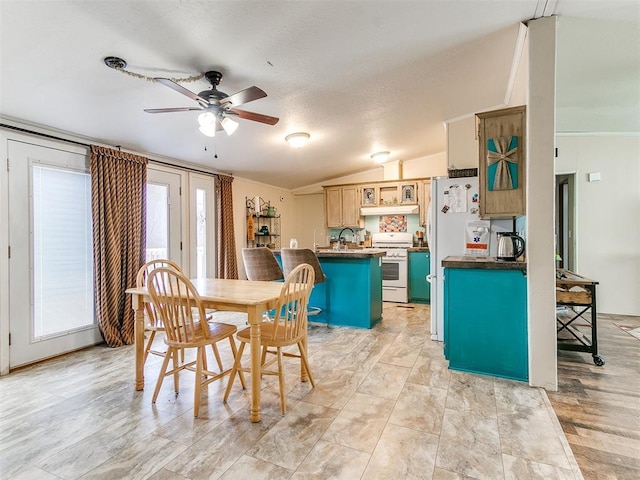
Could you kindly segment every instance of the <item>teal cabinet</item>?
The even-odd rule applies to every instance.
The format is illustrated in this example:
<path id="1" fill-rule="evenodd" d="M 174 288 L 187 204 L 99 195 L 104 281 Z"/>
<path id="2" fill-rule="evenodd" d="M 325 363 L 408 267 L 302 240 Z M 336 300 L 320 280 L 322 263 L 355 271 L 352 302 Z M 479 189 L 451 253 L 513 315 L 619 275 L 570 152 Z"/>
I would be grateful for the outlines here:
<path id="1" fill-rule="evenodd" d="M 430 272 L 430 252 L 409 252 L 409 260 L 408 271 L 409 279 L 408 283 L 409 293 L 409 302 L 426 304 L 430 304 L 430 284 L 426 279 Z"/>
<path id="2" fill-rule="evenodd" d="M 519 270 L 508 270 L 445 268 L 444 289 L 444 328 L 445 356 L 449 361 L 449 368 L 458 370 L 490 375 L 524 381 L 528 380 L 527 298 L 527 283 L 525 273 Z"/>

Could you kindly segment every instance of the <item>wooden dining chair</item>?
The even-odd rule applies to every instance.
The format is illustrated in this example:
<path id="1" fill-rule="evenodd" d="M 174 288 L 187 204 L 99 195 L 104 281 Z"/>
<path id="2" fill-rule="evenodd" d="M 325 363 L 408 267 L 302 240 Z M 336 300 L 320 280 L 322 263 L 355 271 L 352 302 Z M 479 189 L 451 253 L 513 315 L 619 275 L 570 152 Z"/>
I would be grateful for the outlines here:
<path id="1" fill-rule="evenodd" d="M 153 343 L 157 333 L 164 331 L 164 326 L 162 322 L 155 313 L 153 304 L 149 303 L 144 303 L 145 313 L 145 332 L 148 332 L 149 337 L 144 348 L 143 365 L 145 364 L 149 353 L 159 356 L 164 357 L 166 352 L 152 349 Z M 156 259 L 147 262 L 138 270 L 136 281 L 136 287 L 146 287 L 149 273 L 155 269 L 163 267 L 170 268 L 182 273 L 181 267 L 174 261 L 167 259 Z"/>
<path id="2" fill-rule="evenodd" d="M 299 358 L 312 386 L 315 386 L 309 365 L 306 351 L 307 331 L 307 304 L 314 282 L 314 270 L 309 264 L 302 264 L 295 268 L 285 279 L 276 309 L 274 322 L 261 322 L 261 339 L 262 347 L 261 372 L 251 374 L 270 375 L 277 375 L 279 379 L 280 400 L 282 414 L 286 414 L 286 404 L 282 356 Z M 241 342 L 226 390 L 224 398 L 224 403 L 228 399 L 236 373 L 251 372 L 251 368 L 242 368 L 241 359 L 246 343 L 250 343 L 250 328 L 245 328 L 237 333 L 237 339 Z M 281 348 L 297 345 L 299 353 L 283 352 Z M 273 363 L 277 363 L 277 370 L 267 370 Z M 268 354 L 275 356 L 267 361 Z"/>
<path id="3" fill-rule="evenodd" d="M 243 248 L 242 253 L 243 261 L 247 278 L 252 281 L 278 281 L 284 278 L 283 272 L 272 251 L 266 247 L 257 247 L 255 248 Z"/>
<path id="4" fill-rule="evenodd" d="M 284 276 L 288 275 L 294 268 L 301 264 L 306 263 L 312 266 L 314 270 L 315 278 L 314 285 L 325 282 L 326 278 L 316 254 L 313 250 L 301 248 L 283 248 L 281 251 L 281 256 Z M 320 314 L 322 311 L 321 307 L 308 306 L 307 311 L 307 316 L 312 316 Z"/>
<path id="5" fill-rule="evenodd" d="M 202 387 L 231 373 L 232 368 L 222 369 L 216 344 L 228 338 L 235 363 L 238 354 L 233 335 L 237 330 L 236 325 L 207 321 L 204 305 L 195 287 L 185 275 L 172 268 L 161 267 L 151 271 L 147 280 L 147 287 L 155 312 L 164 325 L 165 339 L 168 348 L 161 367 L 152 400 L 155 403 L 165 376 L 174 375 L 174 392 L 179 393 L 178 372 L 184 369 L 195 371 L 194 416 L 198 416 Z M 208 369 L 205 348 L 207 344 L 211 346 L 220 368 L 218 372 Z M 195 361 L 178 363 L 178 351 L 189 348 L 197 349 Z M 239 371 L 241 386 L 245 388 L 244 375 Z M 167 371 L 169 361 L 173 361 L 173 370 Z"/>

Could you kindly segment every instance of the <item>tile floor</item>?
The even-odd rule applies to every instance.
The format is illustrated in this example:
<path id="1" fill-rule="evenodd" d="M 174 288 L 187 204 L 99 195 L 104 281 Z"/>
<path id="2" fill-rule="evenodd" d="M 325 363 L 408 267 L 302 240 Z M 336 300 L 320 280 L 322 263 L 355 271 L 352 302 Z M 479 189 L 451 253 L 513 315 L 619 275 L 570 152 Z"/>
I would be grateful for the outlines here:
<path id="1" fill-rule="evenodd" d="M 174 396 L 171 380 L 166 381 L 155 406 L 150 402 L 160 357 L 149 357 L 144 392 L 133 391 L 133 347 L 111 349 L 100 346 L 29 367 L 0 378 L 0 477 L 15 479 L 263 479 L 536 479 L 582 479 L 580 472 L 546 393 L 519 382 L 449 371 L 439 343 L 429 340 L 429 306 L 406 307 L 385 303 L 384 320 L 372 330 L 310 326 L 309 351 L 316 388 L 299 381 L 299 366 L 292 360 L 287 361 L 288 412 L 281 416 L 276 377 L 263 379 L 263 422 L 254 425 L 248 421 L 248 396 L 237 381 L 227 405 L 221 402 L 226 381 L 211 384 L 202 399 L 200 418 L 193 419 L 193 377 L 189 371 L 181 375 L 181 394 Z M 222 319 L 243 323 L 240 317 L 224 313 Z M 229 361 L 229 352 L 224 350 L 223 360 Z"/>

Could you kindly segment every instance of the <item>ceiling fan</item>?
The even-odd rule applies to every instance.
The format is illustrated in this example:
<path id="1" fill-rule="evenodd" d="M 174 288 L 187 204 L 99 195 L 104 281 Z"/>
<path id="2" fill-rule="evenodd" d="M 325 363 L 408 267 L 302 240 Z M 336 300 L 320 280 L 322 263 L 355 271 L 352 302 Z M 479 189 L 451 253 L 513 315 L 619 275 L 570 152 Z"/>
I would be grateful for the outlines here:
<path id="1" fill-rule="evenodd" d="M 188 107 L 145 109 L 147 113 L 164 113 L 203 110 L 198 119 L 200 126 L 199 130 L 205 135 L 213 137 L 216 131 L 224 130 L 229 136 L 237 129 L 238 123 L 231 117 L 237 117 L 271 125 L 275 125 L 279 120 L 279 118 L 238 109 L 234 107 L 268 96 L 263 90 L 255 86 L 250 87 L 231 95 L 221 92 L 216 88 L 224 76 L 219 71 L 210 71 L 205 73 L 206 79 L 211 83 L 212 88 L 196 94 L 167 78 L 155 78 L 154 80 L 184 95 L 197 102 L 199 106 Z"/>

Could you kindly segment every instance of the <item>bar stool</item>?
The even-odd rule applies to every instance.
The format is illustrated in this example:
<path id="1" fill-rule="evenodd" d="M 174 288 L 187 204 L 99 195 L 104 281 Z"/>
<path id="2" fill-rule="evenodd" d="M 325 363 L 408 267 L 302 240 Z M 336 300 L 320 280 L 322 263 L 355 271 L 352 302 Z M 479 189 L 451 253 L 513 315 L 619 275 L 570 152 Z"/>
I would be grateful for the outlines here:
<path id="1" fill-rule="evenodd" d="M 252 281 L 276 281 L 284 279 L 283 272 L 272 251 L 266 247 L 258 247 L 256 248 L 243 248 L 242 253 L 243 261 L 247 278 Z"/>
<path id="2" fill-rule="evenodd" d="M 314 270 L 315 276 L 314 285 L 325 282 L 326 277 L 319 262 L 318 258 L 314 251 L 310 249 L 284 248 L 281 251 L 281 256 L 284 274 L 287 275 L 299 265 L 305 263 L 311 265 Z M 323 310 L 319 307 L 309 306 L 307 309 L 307 316 L 312 316 L 320 314 Z"/>

